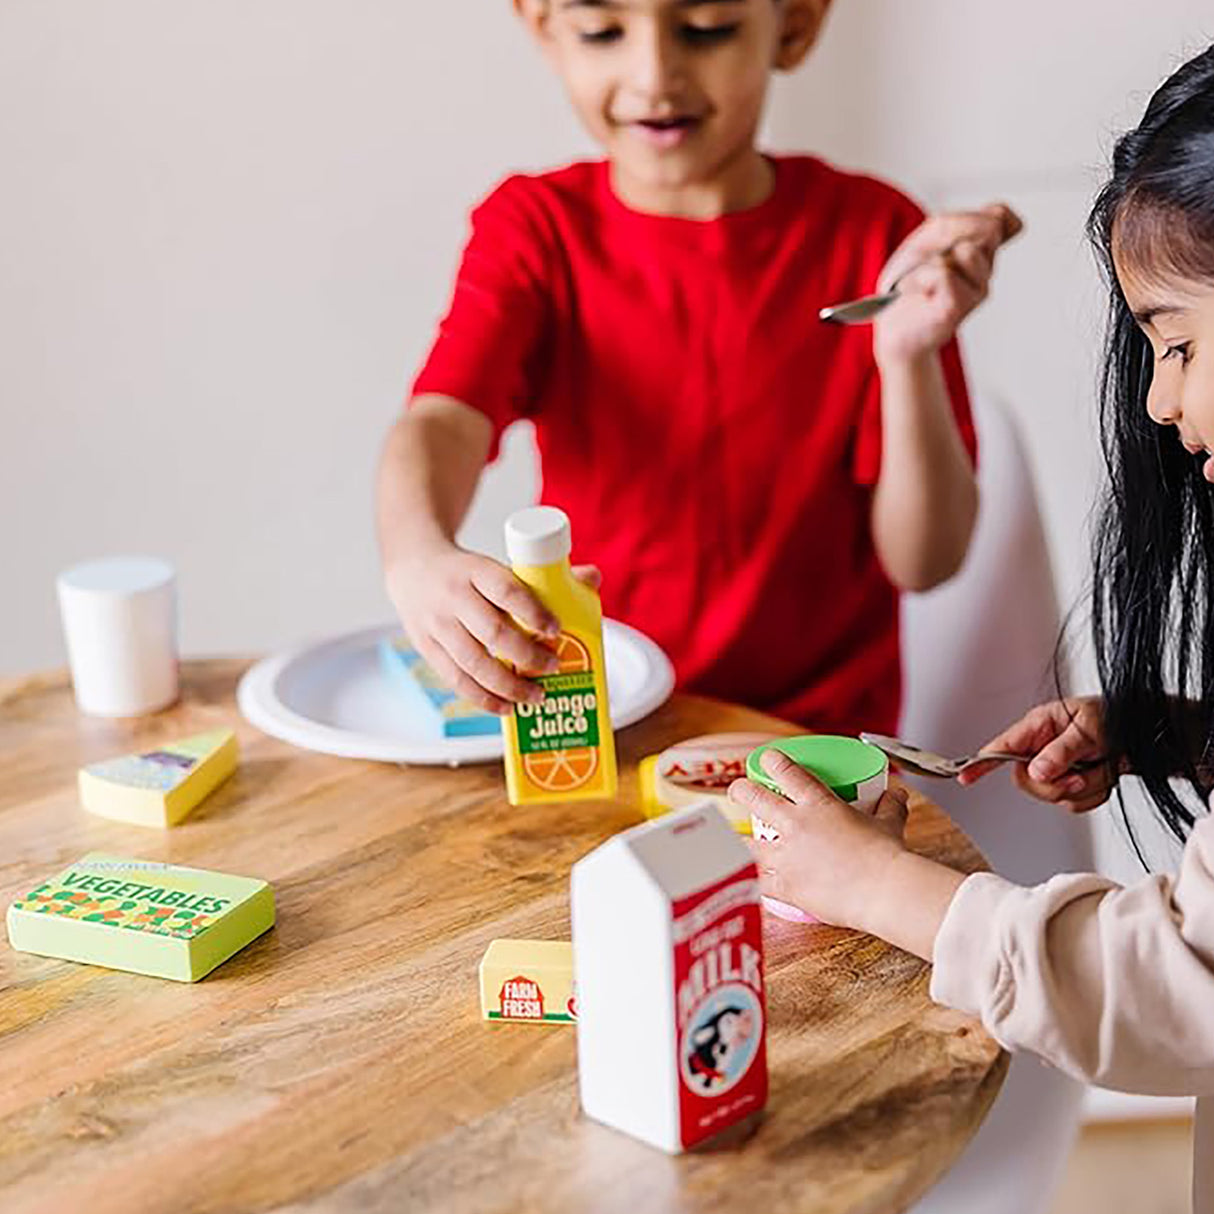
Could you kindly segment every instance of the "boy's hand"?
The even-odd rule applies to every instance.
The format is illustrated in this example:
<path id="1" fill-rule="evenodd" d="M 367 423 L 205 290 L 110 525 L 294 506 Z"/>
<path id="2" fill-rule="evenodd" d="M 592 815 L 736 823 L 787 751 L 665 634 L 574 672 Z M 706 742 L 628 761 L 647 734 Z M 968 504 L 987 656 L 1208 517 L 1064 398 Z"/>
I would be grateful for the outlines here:
<path id="1" fill-rule="evenodd" d="M 769 750 L 761 760 L 765 771 L 778 783 L 788 800 L 749 780 L 738 780 L 729 788 L 729 799 L 770 825 L 780 834 L 777 840 L 752 844 L 765 892 L 833 925 L 870 930 L 872 908 L 882 899 L 892 865 L 905 851 L 903 837 L 907 813 L 907 792 L 897 788 L 884 793 L 872 815 L 862 813 L 838 798 L 814 777 L 777 750 Z"/>
<path id="2" fill-rule="evenodd" d="M 897 281 L 900 298 L 883 311 L 874 324 L 874 351 L 879 366 L 899 361 L 910 362 L 939 350 L 953 337 L 959 324 L 987 297 L 997 249 L 1023 229 L 1020 218 L 1004 204 L 995 204 L 979 211 L 951 213 L 927 218 L 896 250 L 879 277 L 878 290 L 886 291 Z"/>
<path id="3" fill-rule="evenodd" d="M 1015 766 L 1012 776 L 1017 787 L 1037 800 L 1062 806 L 1072 813 L 1086 812 L 1106 802 L 1118 779 L 1111 763 L 1104 763 L 1082 772 L 1070 771 L 1076 763 L 1104 760 L 1106 753 L 1103 722 L 1103 701 L 1097 697 L 1078 697 L 1037 706 L 981 748 L 1025 754 L 1025 761 Z M 998 767 L 999 763 L 976 764 L 960 775 L 959 782 L 969 787 Z"/>
<path id="4" fill-rule="evenodd" d="M 494 560 L 450 546 L 390 569 L 387 578 L 387 590 L 411 643 L 441 680 L 465 700 L 498 715 L 509 713 L 517 702 L 541 703 L 545 695 L 539 685 L 508 668 L 504 662 L 533 675 L 554 673 L 558 660 L 541 638 L 555 638 L 560 624 L 511 570 Z M 601 579 L 598 570 L 586 565 L 573 570 L 580 580 L 596 589 Z"/>

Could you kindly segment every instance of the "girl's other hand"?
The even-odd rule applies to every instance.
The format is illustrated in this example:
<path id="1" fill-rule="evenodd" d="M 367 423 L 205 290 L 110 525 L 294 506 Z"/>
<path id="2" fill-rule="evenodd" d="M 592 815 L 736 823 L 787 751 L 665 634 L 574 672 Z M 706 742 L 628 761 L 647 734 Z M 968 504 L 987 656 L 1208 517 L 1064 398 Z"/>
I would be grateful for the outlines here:
<path id="1" fill-rule="evenodd" d="M 942 214 L 928 218 L 895 250 L 876 284 L 879 291 L 889 290 L 896 280 L 901 297 L 877 318 L 874 328 L 874 350 L 878 363 L 909 362 L 937 351 L 952 338 L 961 322 L 988 296 L 997 250 L 1024 227 L 1018 216 L 1005 204 L 994 204 L 978 211 Z"/>
<path id="2" fill-rule="evenodd" d="M 1017 787 L 1037 800 L 1058 805 L 1072 813 L 1086 812 L 1106 802 L 1117 782 L 1117 774 L 1106 756 L 1103 722 L 1103 701 L 1097 697 L 1075 697 L 1038 706 L 983 746 L 981 750 L 1001 750 L 1025 755 L 1025 761 L 1016 765 L 1012 776 Z M 994 762 L 974 765 L 959 777 L 960 784 L 971 786 L 1001 765 Z M 1085 771 L 1071 771 L 1074 764 L 1097 763 Z"/>
<path id="3" fill-rule="evenodd" d="M 875 904 L 886 897 L 891 866 L 905 851 L 903 839 L 907 813 L 907 793 L 900 788 L 885 792 L 871 815 L 851 807 L 787 756 L 774 749 L 763 754 L 762 766 L 784 792 L 784 798 L 749 780 L 736 780 L 729 790 L 730 800 L 776 829 L 779 839 L 754 842 L 753 849 L 761 874 L 764 892 L 833 925 L 869 930 L 869 914 Z"/>

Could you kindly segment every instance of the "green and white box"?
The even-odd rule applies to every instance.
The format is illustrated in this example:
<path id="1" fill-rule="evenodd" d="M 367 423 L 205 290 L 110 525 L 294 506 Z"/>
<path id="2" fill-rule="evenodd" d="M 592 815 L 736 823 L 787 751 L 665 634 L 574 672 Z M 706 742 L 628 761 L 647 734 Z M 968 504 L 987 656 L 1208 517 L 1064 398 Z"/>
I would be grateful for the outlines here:
<path id="1" fill-rule="evenodd" d="M 157 862 L 92 853 L 12 903 L 7 914 L 8 939 L 15 950 L 186 982 L 198 981 L 272 926 L 276 918 L 272 886 L 261 880 Z"/>

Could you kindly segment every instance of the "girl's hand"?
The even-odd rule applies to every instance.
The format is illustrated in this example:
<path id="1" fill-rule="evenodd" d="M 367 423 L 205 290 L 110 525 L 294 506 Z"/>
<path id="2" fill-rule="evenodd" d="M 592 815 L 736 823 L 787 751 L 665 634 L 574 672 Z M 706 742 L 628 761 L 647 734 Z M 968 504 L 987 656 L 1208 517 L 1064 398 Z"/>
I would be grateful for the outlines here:
<path id="1" fill-rule="evenodd" d="M 869 930 L 874 903 L 887 897 L 887 879 L 893 864 L 905 851 L 903 840 L 907 811 L 907 795 L 901 788 L 884 793 L 872 815 L 855 810 L 780 751 L 772 749 L 763 754 L 762 765 L 784 792 L 787 800 L 748 780 L 738 780 L 729 788 L 729 799 L 776 829 L 779 839 L 752 844 L 765 892 L 833 925 Z"/>
<path id="2" fill-rule="evenodd" d="M 543 638 L 554 638 L 559 632 L 559 623 L 510 569 L 493 560 L 449 545 L 387 571 L 387 590 L 411 643 L 443 683 L 466 700 L 487 711 L 506 715 L 516 703 L 543 701 L 544 691 L 534 682 L 510 669 L 505 663 L 534 675 L 553 673 L 558 665 L 553 652 L 542 643 Z M 602 578 L 597 569 L 584 565 L 573 570 L 579 579 L 596 590 Z"/>
<path id="3" fill-rule="evenodd" d="M 1097 697 L 1075 697 L 1038 706 L 981 748 L 1025 754 L 1025 761 L 1015 766 L 1012 779 L 1020 790 L 1040 801 L 1056 804 L 1073 813 L 1087 812 L 1106 802 L 1117 782 L 1117 773 L 1109 761 L 1079 773 L 1069 770 L 1076 764 L 1106 759 L 1103 719 L 1103 701 Z M 969 787 L 998 767 L 999 763 L 976 764 L 959 776 L 959 782 Z"/>
<path id="4" fill-rule="evenodd" d="M 988 295 L 997 250 L 1024 227 L 1018 216 L 1004 204 L 995 204 L 978 211 L 943 214 L 926 219 L 894 252 L 878 280 L 878 291 L 888 290 L 896 280 L 901 297 L 882 312 L 874 323 L 874 350 L 878 365 L 913 361 L 940 350 L 954 335 L 959 325 Z"/>

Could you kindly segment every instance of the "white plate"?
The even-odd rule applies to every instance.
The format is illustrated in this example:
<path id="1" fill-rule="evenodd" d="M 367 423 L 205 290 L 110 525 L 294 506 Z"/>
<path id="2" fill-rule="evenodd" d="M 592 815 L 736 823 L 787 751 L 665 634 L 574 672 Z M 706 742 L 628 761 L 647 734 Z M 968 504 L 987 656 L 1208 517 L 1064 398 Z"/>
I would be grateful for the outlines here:
<path id="1" fill-rule="evenodd" d="M 420 731 L 381 669 L 376 646 L 381 638 L 400 632 L 395 626 L 383 626 L 328 640 L 265 659 L 247 671 L 238 688 L 238 705 L 245 718 L 265 733 L 302 748 L 343 757 L 418 764 L 458 764 L 494 761 L 503 755 L 502 736 L 437 739 Z M 668 658 L 654 642 L 631 627 L 609 620 L 604 622 L 604 643 L 613 727 L 620 729 L 649 715 L 668 699 L 674 687 L 674 671 Z"/>

